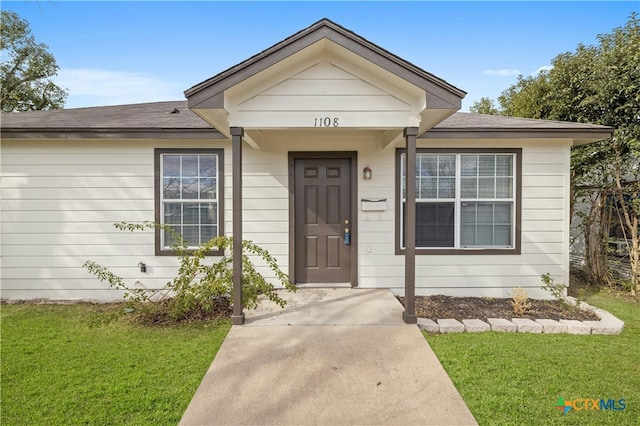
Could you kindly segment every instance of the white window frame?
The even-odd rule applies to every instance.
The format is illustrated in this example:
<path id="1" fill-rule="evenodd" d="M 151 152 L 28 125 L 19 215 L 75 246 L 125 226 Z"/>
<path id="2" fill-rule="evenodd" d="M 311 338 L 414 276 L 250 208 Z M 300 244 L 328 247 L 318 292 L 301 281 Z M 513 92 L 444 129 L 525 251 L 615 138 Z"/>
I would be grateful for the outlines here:
<path id="1" fill-rule="evenodd" d="M 520 254 L 520 241 L 517 234 L 520 232 L 519 203 L 521 188 L 519 180 L 520 173 L 521 149 L 472 149 L 468 150 L 462 149 L 433 149 L 417 148 L 417 155 L 451 155 L 455 156 L 455 198 L 430 198 L 424 199 L 416 198 L 416 203 L 454 203 L 454 237 L 453 246 L 445 247 L 425 247 L 416 245 L 416 254 L 441 252 L 460 253 L 494 252 L 502 254 Z M 508 155 L 512 157 L 512 177 L 511 198 L 462 198 L 462 179 L 461 164 L 463 155 L 471 155 L 475 156 L 490 155 L 501 156 Z M 461 241 L 462 234 L 462 203 L 511 203 L 511 244 L 507 246 L 503 245 L 463 246 Z M 396 228 L 397 236 L 396 250 L 398 254 L 404 251 L 403 237 L 404 223 L 405 183 L 406 174 L 404 169 L 406 164 L 405 159 L 406 153 L 404 149 L 399 149 L 398 156 L 399 177 L 396 186 L 398 197 L 397 207 L 398 211 L 397 220 L 400 225 Z"/>
<path id="2" fill-rule="evenodd" d="M 156 189 L 156 222 L 163 225 L 165 224 L 165 206 L 168 204 L 186 204 L 190 203 L 205 204 L 211 203 L 215 204 L 216 214 L 216 232 L 214 237 L 224 235 L 224 199 L 224 149 L 210 148 L 212 149 L 155 149 L 156 175 L 155 181 Z M 214 177 L 215 181 L 215 193 L 214 198 L 172 199 L 164 199 L 164 160 L 165 156 L 197 156 L 199 160 L 201 156 L 213 156 L 215 159 L 216 173 Z M 172 254 L 171 247 L 166 244 L 165 239 L 165 232 L 160 229 L 156 229 L 156 255 Z M 217 255 L 221 254 L 217 249 L 208 254 Z M 187 249 L 196 249 L 198 246 L 191 245 Z M 199 232 L 202 225 L 201 221 L 198 225 Z M 180 178 L 184 172 L 180 169 Z M 201 179 L 199 175 L 196 179 Z"/>

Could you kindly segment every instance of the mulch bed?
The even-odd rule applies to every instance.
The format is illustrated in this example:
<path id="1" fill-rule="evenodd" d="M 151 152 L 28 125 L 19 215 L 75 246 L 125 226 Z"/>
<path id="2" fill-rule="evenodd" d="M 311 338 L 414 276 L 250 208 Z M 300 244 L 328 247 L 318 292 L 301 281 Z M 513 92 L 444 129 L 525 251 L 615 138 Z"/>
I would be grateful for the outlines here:
<path id="1" fill-rule="evenodd" d="M 226 298 L 215 299 L 211 310 L 206 311 L 201 308 L 195 308 L 181 317 L 175 318 L 170 315 L 170 309 L 167 301 L 157 302 L 148 310 L 143 310 L 139 312 L 133 312 L 133 318 L 135 322 L 145 325 L 168 325 L 178 323 L 196 323 L 206 321 L 211 321 L 230 317 L 232 313 L 232 309 L 229 302 Z"/>
<path id="2" fill-rule="evenodd" d="M 435 320 L 440 319 L 456 319 L 460 321 L 464 319 L 479 319 L 485 321 L 489 318 L 502 318 L 511 319 L 515 317 L 511 303 L 512 299 L 469 297 L 455 297 L 439 295 L 431 296 L 416 296 L 415 301 L 416 313 L 418 317 Z M 188 315 L 181 318 L 174 319 L 170 318 L 166 302 L 161 302 L 152 309 L 132 312 L 131 319 L 139 323 L 149 325 L 157 325 L 177 323 L 189 323 L 213 320 L 230 317 L 232 310 L 228 300 L 219 298 L 214 305 L 212 311 L 195 310 Z M 572 308 L 554 300 L 529 300 L 531 307 L 524 316 L 517 316 L 518 318 L 541 319 L 553 319 L 596 320 L 600 320 L 594 313 Z M 13 303 L 61 303 L 61 301 L 54 302 L 46 300 L 10 302 Z M 404 306 L 404 298 L 398 297 L 400 301 Z M 96 306 L 109 306 L 109 304 L 97 304 Z"/>
<path id="3" fill-rule="evenodd" d="M 555 300 L 529 300 L 531 306 L 525 315 L 514 316 L 512 299 L 469 297 L 455 297 L 439 295 L 415 297 L 416 314 L 420 318 L 425 318 L 434 320 L 441 319 L 455 319 L 459 321 L 466 319 L 479 319 L 485 321 L 489 318 L 504 318 L 509 320 L 513 318 L 544 319 L 569 319 L 582 321 L 599 319 L 594 313 L 567 306 Z M 400 302 L 404 304 L 404 298 L 399 297 Z"/>

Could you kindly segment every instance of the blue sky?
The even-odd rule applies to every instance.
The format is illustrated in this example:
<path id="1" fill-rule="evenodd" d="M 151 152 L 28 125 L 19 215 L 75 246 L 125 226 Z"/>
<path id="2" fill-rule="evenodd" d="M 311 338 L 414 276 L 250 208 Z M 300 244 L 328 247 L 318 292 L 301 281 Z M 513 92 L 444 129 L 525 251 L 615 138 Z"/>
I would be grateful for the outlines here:
<path id="1" fill-rule="evenodd" d="M 56 82 L 70 91 L 65 108 L 183 99 L 184 90 L 240 62 L 319 20 L 326 17 L 469 93 L 463 103 L 463 112 L 475 101 L 484 96 L 494 98 L 516 81 L 518 74 L 530 75 L 550 65 L 552 59 L 560 53 L 575 50 L 578 44 L 597 44 L 596 36 L 624 25 L 633 11 L 640 12 L 640 1 L 498 2 L 477 1 L 345 2 L 221 2 L 213 1 L 173 2 L 169 1 L 105 2 L 44 0 L 34 1 L 2 1 L 2 8 L 14 11 L 29 22 L 37 40 L 48 45 L 61 68 Z"/>

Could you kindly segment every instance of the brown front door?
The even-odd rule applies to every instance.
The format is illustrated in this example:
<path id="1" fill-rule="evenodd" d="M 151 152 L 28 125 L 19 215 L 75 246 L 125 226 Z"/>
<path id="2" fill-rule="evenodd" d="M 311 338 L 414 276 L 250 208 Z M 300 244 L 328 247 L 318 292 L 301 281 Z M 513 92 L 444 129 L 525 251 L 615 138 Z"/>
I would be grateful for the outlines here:
<path id="1" fill-rule="evenodd" d="M 345 229 L 351 230 L 351 179 L 350 160 L 345 158 L 297 158 L 295 162 L 295 275 L 297 283 L 334 283 L 351 281 L 351 245 L 345 238 Z"/>

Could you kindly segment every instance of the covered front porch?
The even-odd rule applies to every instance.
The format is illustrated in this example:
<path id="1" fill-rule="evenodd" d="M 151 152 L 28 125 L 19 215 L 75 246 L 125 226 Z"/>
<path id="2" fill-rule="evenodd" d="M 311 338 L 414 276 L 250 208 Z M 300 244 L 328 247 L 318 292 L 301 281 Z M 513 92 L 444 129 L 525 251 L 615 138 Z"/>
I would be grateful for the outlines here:
<path id="1" fill-rule="evenodd" d="M 359 266 L 369 253 L 376 250 L 362 238 L 367 232 L 359 215 L 363 201 L 390 198 L 389 210 L 393 210 L 393 201 L 398 195 L 393 182 L 369 186 L 365 169 L 376 174 L 368 165 L 377 158 L 385 165 L 393 164 L 394 148 L 405 147 L 406 197 L 404 239 L 404 291 L 407 305 L 402 317 L 406 323 L 416 323 L 413 301 L 415 290 L 415 175 L 416 137 L 459 110 L 464 92 L 328 20 L 322 20 L 251 58 L 186 91 L 189 108 L 232 141 L 232 215 L 234 246 L 234 301 L 233 324 L 242 324 L 245 319 L 242 302 L 241 250 L 248 203 L 270 200 L 268 193 L 257 196 L 243 193 L 243 179 L 247 174 L 247 165 L 273 177 L 265 164 L 272 162 L 282 177 L 282 168 L 286 163 L 286 182 L 280 182 L 287 191 L 287 228 L 281 224 L 278 238 L 287 246 L 290 276 L 293 282 L 346 282 L 358 287 L 361 275 Z M 250 206 L 251 214 L 257 217 L 270 209 Z M 379 242 L 393 245 L 393 240 Z"/>

